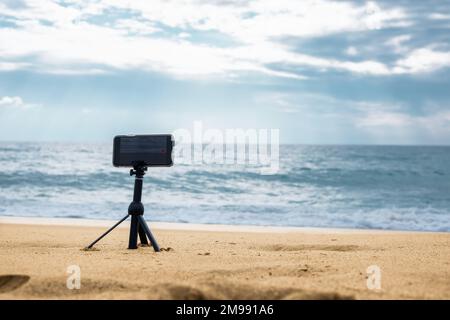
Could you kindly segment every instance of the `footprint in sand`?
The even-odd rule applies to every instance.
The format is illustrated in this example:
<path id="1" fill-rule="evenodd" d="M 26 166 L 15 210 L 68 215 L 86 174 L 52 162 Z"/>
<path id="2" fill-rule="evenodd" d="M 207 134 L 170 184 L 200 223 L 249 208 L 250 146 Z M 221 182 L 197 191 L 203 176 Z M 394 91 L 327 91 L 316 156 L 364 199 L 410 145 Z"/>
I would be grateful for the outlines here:
<path id="1" fill-rule="evenodd" d="M 27 275 L 1 275 L 0 278 L 0 293 L 4 293 L 12 291 L 22 286 L 29 281 L 30 277 Z"/>

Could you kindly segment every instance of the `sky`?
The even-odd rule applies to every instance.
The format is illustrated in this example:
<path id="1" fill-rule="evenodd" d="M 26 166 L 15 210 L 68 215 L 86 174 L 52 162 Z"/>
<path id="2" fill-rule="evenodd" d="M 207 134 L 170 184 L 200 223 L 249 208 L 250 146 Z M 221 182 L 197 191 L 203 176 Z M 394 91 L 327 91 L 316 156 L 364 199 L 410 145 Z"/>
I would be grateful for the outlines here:
<path id="1" fill-rule="evenodd" d="M 334 144 L 395 144 L 450 145 L 450 1 L 375 1 L 195 0 L 190 1 L 126 0 L 0 0 L 0 140 L 55 141 L 110 141 L 115 134 L 144 133 L 169 133 L 178 128 L 192 129 L 194 121 L 202 121 L 204 128 L 279 129 L 281 143 Z"/>

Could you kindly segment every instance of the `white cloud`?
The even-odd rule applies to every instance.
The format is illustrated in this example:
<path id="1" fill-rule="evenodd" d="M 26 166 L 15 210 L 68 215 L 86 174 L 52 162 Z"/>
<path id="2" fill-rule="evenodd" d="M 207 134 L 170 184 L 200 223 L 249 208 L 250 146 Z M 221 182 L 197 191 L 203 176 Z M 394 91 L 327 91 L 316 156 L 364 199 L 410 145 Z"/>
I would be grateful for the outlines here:
<path id="1" fill-rule="evenodd" d="M 38 106 L 34 104 L 29 104 L 25 103 L 21 97 L 17 96 L 2 96 L 4 97 L 0 97 L 0 108 L 5 108 L 24 109 L 28 109 L 33 108 Z"/>
<path id="2" fill-rule="evenodd" d="M 351 71 L 357 73 L 363 74 L 380 75 L 387 75 L 391 73 L 388 67 L 381 63 L 376 61 L 363 61 L 361 62 L 334 62 L 333 67 L 340 69 Z"/>
<path id="3" fill-rule="evenodd" d="M 356 125 L 359 127 L 378 127 L 382 126 L 393 127 L 402 127 L 410 125 L 414 122 L 414 118 L 407 114 L 399 113 L 395 112 L 381 111 L 372 111 L 363 117 L 359 119 Z"/>
<path id="4" fill-rule="evenodd" d="M 429 13 L 428 17 L 433 20 L 450 20 L 450 14 L 434 13 L 430 14 Z"/>
<path id="5" fill-rule="evenodd" d="M 395 133 L 405 135 L 412 134 L 416 135 L 418 132 L 431 137 L 441 138 L 450 134 L 450 111 L 444 107 L 433 111 L 429 110 L 425 115 L 413 115 L 404 110 L 389 110 L 389 106 L 378 110 L 374 109 L 370 109 L 365 113 L 354 118 L 355 127 L 366 130 L 375 136 L 384 136 Z"/>
<path id="6" fill-rule="evenodd" d="M 406 14 L 402 9 L 396 8 L 389 10 L 383 10 L 375 1 L 370 1 L 365 5 L 364 10 L 364 14 L 360 18 L 362 23 L 366 25 L 368 29 L 380 29 L 386 26 L 396 27 L 405 26 L 409 26 L 411 23 L 407 18 Z"/>
<path id="7" fill-rule="evenodd" d="M 357 5 L 346 2 L 341 2 L 318 0 L 281 0 L 277 1 L 265 0 L 225 4 L 220 2 L 204 1 L 150 1 L 106 0 L 102 2 L 105 7 L 117 7 L 135 10 L 151 21 L 158 21 L 171 27 L 190 27 L 201 30 L 215 30 L 238 39 L 245 43 L 253 43 L 280 36 L 316 36 L 348 31 L 358 31 L 389 26 L 406 17 L 405 12 L 400 8 L 383 9 L 373 2 L 362 5 Z"/>
<path id="8" fill-rule="evenodd" d="M 105 0 L 96 2 L 86 1 L 69 1 L 75 6 L 64 6 L 50 0 L 26 0 L 26 8 L 14 9 L 0 3 L 0 9 L 5 16 L 14 17 L 21 28 L 0 28 L 0 58 L 18 61 L 15 66 L 10 62 L 0 62 L 0 70 L 27 67 L 36 71 L 63 74 L 96 74 L 115 69 L 141 69 L 168 73 L 180 77 L 199 77 L 215 75 L 234 77 L 239 73 L 257 72 L 277 77 L 305 79 L 304 75 L 288 70 L 278 71 L 267 66 L 276 64 L 309 67 L 324 71 L 331 69 L 361 74 L 380 75 L 426 72 L 447 65 L 446 58 L 431 51 L 433 62 L 423 62 L 424 58 L 413 52 L 411 56 L 401 59 L 392 68 L 378 61 L 364 60 L 356 62 L 322 58 L 295 52 L 276 39 L 284 37 L 310 37 L 407 25 L 409 20 L 402 8 L 384 8 L 373 2 L 358 4 L 346 2 L 316 1 L 262 0 L 230 4 L 206 1 L 147 1 Z M 135 14 L 140 18 L 122 18 L 102 26 L 91 23 L 85 19 L 93 15 L 107 14 L 107 10 L 126 10 Z M 195 33 L 204 31 L 218 32 L 235 41 L 235 45 L 227 47 L 216 46 L 213 40 L 205 44 L 194 43 Z M 153 35 L 164 25 L 179 30 L 172 36 L 162 37 Z M 393 39 L 392 45 L 400 46 L 406 39 Z M 350 55 L 357 54 L 357 50 L 351 47 L 346 51 Z M 33 57 L 33 62 L 28 62 L 27 57 Z M 42 25 L 41 20 L 50 22 Z"/>
<path id="9" fill-rule="evenodd" d="M 14 96 L 12 97 L 6 96 L 0 98 L 0 106 L 4 106 L 21 107 L 24 105 L 23 101 L 20 97 Z"/>
<path id="10" fill-rule="evenodd" d="M 155 27 L 153 23 L 140 21 L 132 19 L 119 19 L 114 25 L 115 28 L 124 30 L 128 33 L 143 35 L 155 33 L 155 32 L 160 31 L 160 29 Z"/>
<path id="11" fill-rule="evenodd" d="M 110 73 L 106 70 L 97 68 L 79 68 L 73 69 L 61 67 L 55 67 L 47 70 L 39 70 L 39 69 L 36 71 L 41 71 L 47 73 L 57 75 L 75 76 L 80 75 L 87 75 L 85 76 L 94 75 L 98 75 Z"/>
<path id="12" fill-rule="evenodd" d="M 56 1 L 48 0 L 23 0 L 24 5 L 17 7 L 9 7 L 4 3 L 0 3 L 0 11 L 4 15 L 13 17 L 20 21 L 30 22 L 44 20 L 49 21 L 58 26 L 62 26 L 69 25 L 81 17 L 82 13 L 80 9 L 81 5 L 77 5 L 79 8 L 60 5 Z"/>
<path id="13" fill-rule="evenodd" d="M 354 56 L 358 55 L 359 51 L 353 46 L 351 46 L 346 49 L 345 53 L 350 56 Z"/>
<path id="14" fill-rule="evenodd" d="M 397 61 L 396 66 L 393 71 L 400 74 L 405 73 L 417 73 L 430 72 L 442 68 L 446 67 L 450 67 L 450 52 L 446 52 L 434 51 L 428 48 L 421 48 L 413 51 L 406 57 Z"/>
<path id="15" fill-rule="evenodd" d="M 299 104 L 292 101 L 299 97 L 291 94 L 277 92 L 270 92 L 266 93 L 256 95 L 254 98 L 255 103 L 259 105 L 269 105 L 273 109 L 280 112 L 287 113 L 299 113 L 300 109 L 297 104 Z"/>
<path id="16" fill-rule="evenodd" d="M 433 141 L 437 143 L 448 143 L 448 141 L 443 141 L 443 137 L 450 137 L 450 108 L 445 105 L 429 102 L 420 107 L 421 113 L 417 114 L 411 113 L 411 106 L 404 103 L 381 101 L 349 100 L 321 94 L 307 93 L 265 92 L 254 97 L 255 103 L 261 106 L 268 107 L 281 113 L 298 113 L 302 119 L 313 118 L 322 123 L 328 119 L 332 119 L 331 123 L 344 127 L 352 128 L 361 134 L 369 136 L 379 143 L 399 143 L 425 141 Z"/>
<path id="17" fill-rule="evenodd" d="M 17 62 L 1 62 L 0 60 L 0 71 L 13 71 L 17 70 L 24 69 L 30 66 L 30 64 L 29 63 Z"/>
<path id="18" fill-rule="evenodd" d="M 182 32 L 178 34 L 178 37 L 183 38 L 190 38 L 191 36 L 192 35 L 186 32 Z"/>
<path id="19" fill-rule="evenodd" d="M 403 53 L 407 51 L 408 51 L 409 48 L 405 46 L 405 42 L 409 41 L 412 38 L 411 35 L 405 34 L 407 35 L 402 35 L 394 37 L 388 40 L 385 44 L 389 47 L 390 47 L 397 53 Z"/>
<path id="20" fill-rule="evenodd" d="M 377 101 L 368 101 L 360 100 L 342 99 L 323 94 L 300 92 L 296 93 L 292 93 L 272 91 L 259 94 L 254 97 L 254 101 L 259 105 L 267 105 L 278 111 L 285 112 L 300 112 L 303 114 L 314 113 L 325 117 L 329 116 L 334 117 L 338 116 L 350 119 L 356 119 L 358 127 L 363 126 L 358 122 L 367 121 L 367 126 L 370 126 L 369 119 L 365 118 L 371 115 L 390 113 L 394 113 L 403 114 L 407 109 L 404 104 L 396 103 L 389 103 Z"/>

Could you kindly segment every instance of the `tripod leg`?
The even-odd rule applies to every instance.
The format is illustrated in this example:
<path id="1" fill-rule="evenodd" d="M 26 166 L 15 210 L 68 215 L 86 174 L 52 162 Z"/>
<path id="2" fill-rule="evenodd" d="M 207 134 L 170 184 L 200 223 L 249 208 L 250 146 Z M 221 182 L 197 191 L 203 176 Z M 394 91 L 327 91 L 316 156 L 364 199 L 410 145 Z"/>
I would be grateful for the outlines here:
<path id="1" fill-rule="evenodd" d="M 121 223 L 128 218 L 129 215 L 127 215 L 123 218 L 113 226 L 109 229 L 103 234 L 88 246 L 87 245 L 86 249 L 90 249 L 91 248 L 99 241 L 108 234 L 114 229 Z"/>
<path id="2" fill-rule="evenodd" d="M 132 215 L 131 218 L 130 232 L 129 239 L 129 244 L 128 249 L 137 249 L 137 245 L 138 229 L 139 223 L 138 216 L 134 215 Z"/>
<path id="3" fill-rule="evenodd" d="M 143 217 L 144 216 L 139 215 L 137 217 L 141 226 L 144 230 L 150 241 L 153 247 L 155 252 L 160 252 L 160 248 L 158 244 L 152 234 L 149 227 L 148 226 Z"/>
<path id="4" fill-rule="evenodd" d="M 142 227 L 140 223 L 139 222 L 138 229 L 138 233 L 141 245 L 146 246 L 148 246 L 149 245 L 145 231 Z"/>

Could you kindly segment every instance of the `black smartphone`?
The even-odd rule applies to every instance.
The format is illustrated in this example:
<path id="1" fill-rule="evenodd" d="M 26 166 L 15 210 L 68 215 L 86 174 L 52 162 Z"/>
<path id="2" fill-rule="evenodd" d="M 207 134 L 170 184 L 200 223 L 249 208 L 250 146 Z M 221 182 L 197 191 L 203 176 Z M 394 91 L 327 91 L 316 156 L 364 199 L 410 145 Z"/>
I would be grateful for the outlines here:
<path id="1" fill-rule="evenodd" d="M 119 135 L 114 137 L 113 148 L 113 165 L 117 167 L 127 167 L 144 166 L 148 167 L 157 166 L 173 166 L 172 151 L 174 144 L 173 136 L 169 134 L 153 134 L 151 135 Z"/>

